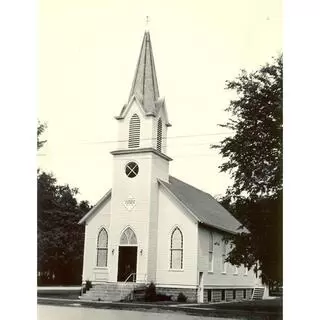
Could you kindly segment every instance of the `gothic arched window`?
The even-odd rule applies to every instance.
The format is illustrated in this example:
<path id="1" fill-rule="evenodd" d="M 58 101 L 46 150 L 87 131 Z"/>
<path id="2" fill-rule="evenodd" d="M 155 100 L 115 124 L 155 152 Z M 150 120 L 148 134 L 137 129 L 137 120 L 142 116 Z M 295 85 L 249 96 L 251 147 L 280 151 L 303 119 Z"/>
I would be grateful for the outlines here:
<path id="1" fill-rule="evenodd" d="M 131 148 L 136 148 L 140 146 L 140 119 L 138 115 L 136 114 L 135 114 L 131 117 L 129 127 L 129 136 L 128 147 Z"/>
<path id="2" fill-rule="evenodd" d="M 103 227 L 99 232 L 97 242 L 97 266 L 100 267 L 105 267 L 107 266 L 108 246 L 108 236 L 107 232 Z"/>
<path id="3" fill-rule="evenodd" d="M 157 129 L 157 150 L 161 152 L 162 144 L 162 120 L 160 119 L 158 120 Z"/>
<path id="4" fill-rule="evenodd" d="M 214 268 L 214 234 L 211 232 L 209 235 L 209 247 L 208 251 L 209 265 L 208 270 L 209 272 L 213 272 Z"/>
<path id="5" fill-rule="evenodd" d="M 122 233 L 122 234 L 120 238 L 120 245 L 137 245 L 137 239 L 135 234 L 133 230 L 129 227 Z"/>
<path id="6" fill-rule="evenodd" d="M 170 269 L 182 269 L 183 267 L 183 236 L 181 231 L 177 226 L 173 231 L 171 235 L 170 256 Z"/>

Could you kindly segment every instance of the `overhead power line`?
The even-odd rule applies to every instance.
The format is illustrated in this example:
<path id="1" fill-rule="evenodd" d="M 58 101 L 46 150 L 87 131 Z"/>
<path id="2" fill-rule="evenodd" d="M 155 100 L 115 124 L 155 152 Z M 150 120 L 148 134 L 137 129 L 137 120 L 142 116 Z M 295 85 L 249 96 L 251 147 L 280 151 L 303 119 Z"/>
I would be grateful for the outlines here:
<path id="1" fill-rule="evenodd" d="M 223 135 L 227 135 L 233 133 L 231 132 L 221 132 L 217 133 L 201 134 L 188 135 L 172 136 L 165 137 L 167 138 L 165 139 L 178 139 L 182 138 L 199 137 L 210 136 Z M 128 139 L 124 139 L 126 140 L 112 140 L 94 141 L 83 142 L 81 143 L 88 144 L 104 144 L 111 143 L 128 142 Z M 142 138 L 139 140 L 148 141 L 157 140 L 156 136 L 155 138 Z"/>

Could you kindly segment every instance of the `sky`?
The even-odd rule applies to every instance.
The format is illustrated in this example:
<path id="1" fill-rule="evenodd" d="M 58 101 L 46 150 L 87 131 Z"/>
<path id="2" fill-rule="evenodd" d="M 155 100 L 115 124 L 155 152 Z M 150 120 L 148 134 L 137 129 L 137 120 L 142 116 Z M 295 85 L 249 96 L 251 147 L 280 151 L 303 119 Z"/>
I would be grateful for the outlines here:
<path id="1" fill-rule="evenodd" d="M 282 52 L 282 2 L 275 0 L 174 1 L 74 0 L 40 0 L 38 31 L 38 102 L 37 118 L 42 122 L 46 122 L 48 127 L 44 136 L 49 142 L 37 153 L 38 166 L 43 170 L 52 172 L 60 183 L 79 188 L 79 198 L 95 203 L 111 188 L 112 158 L 111 151 L 115 150 L 117 137 L 117 122 L 114 118 L 127 101 L 130 90 L 146 24 L 146 16 L 150 16 L 148 27 L 150 32 L 160 93 L 165 98 L 169 119 L 172 126 L 168 130 L 168 155 L 174 159 L 170 164 L 170 174 L 215 196 L 224 194 L 231 181 L 228 174 L 220 172 L 219 167 L 223 160 L 216 150 L 210 149 L 209 145 L 217 143 L 231 133 L 217 125 L 228 121 L 229 114 L 224 110 L 235 95 L 225 89 L 225 81 L 234 79 L 242 69 L 253 71 Z"/>

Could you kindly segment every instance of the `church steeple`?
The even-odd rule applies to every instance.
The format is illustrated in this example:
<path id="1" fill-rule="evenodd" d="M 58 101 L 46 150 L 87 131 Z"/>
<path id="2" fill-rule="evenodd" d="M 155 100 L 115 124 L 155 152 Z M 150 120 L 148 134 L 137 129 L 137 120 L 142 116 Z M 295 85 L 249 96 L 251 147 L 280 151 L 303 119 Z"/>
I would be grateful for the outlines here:
<path id="1" fill-rule="evenodd" d="M 167 127 L 172 126 L 169 122 L 164 98 L 160 98 L 154 60 L 149 31 L 145 31 L 139 56 L 128 101 L 123 107 L 120 113 L 116 118 L 119 122 L 119 139 L 118 148 L 127 152 L 134 149 L 142 151 L 142 149 L 151 148 L 163 154 L 166 152 L 166 147 Z"/>
<path id="2" fill-rule="evenodd" d="M 150 35 L 149 31 L 145 31 L 143 40 L 138 61 L 129 97 L 129 102 L 133 95 L 139 100 L 146 113 L 154 113 L 156 103 L 159 97 L 159 92 L 154 61 L 151 42 Z"/>

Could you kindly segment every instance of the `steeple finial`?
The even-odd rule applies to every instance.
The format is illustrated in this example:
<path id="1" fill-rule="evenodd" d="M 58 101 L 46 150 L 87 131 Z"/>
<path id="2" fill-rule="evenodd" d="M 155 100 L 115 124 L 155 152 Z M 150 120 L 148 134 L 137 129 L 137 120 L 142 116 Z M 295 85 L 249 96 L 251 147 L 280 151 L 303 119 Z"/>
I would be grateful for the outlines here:
<path id="1" fill-rule="evenodd" d="M 146 16 L 145 28 L 147 32 L 148 30 L 149 23 L 150 21 L 149 16 Z"/>

